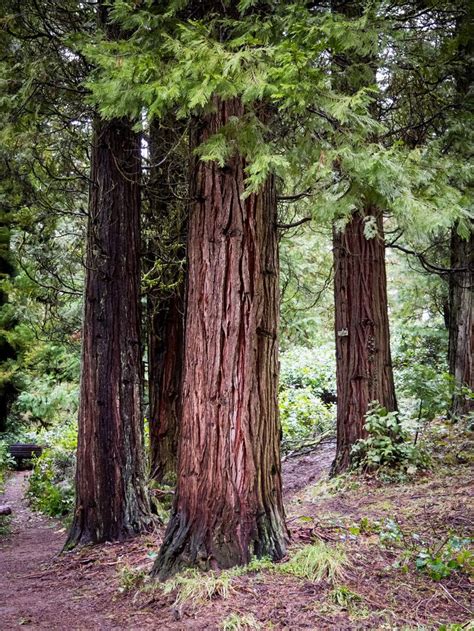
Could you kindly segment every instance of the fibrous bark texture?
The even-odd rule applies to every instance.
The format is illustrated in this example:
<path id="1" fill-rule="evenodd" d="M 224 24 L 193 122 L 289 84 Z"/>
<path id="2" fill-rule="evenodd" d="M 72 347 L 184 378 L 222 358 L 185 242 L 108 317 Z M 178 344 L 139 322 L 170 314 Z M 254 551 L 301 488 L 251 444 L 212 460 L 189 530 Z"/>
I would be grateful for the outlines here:
<path id="1" fill-rule="evenodd" d="M 161 483 L 172 483 L 176 476 L 177 462 L 178 438 L 181 414 L 181 394 L 184 333 L 183 311 L 184 306 L 183 292 L 184 288 L 182 282 L 169 297 L 159 297 L 156 301 L 150 300 L 149 335 L 148 357 L 149 365 L 149 388 L 150 410 L 149 426 L 150 432 L 150 464 L 151 478 Z"/>
<path id="2" fill-rule="evenodd" d="M 184 286 L 186 211 L 181 200 L 187 193 L 188 170 L 186 157 L 188 149 L 181 146 L 180 141 L 184 131 L 183 126 L 171 114 L 166 121 L 152 121 L 150 128 L 150 176 L 148 182 L 148 232 L 146 264 L 149 270 L 150 284 L 147 294 L 148 318 L 148 368 L 149 400 L 150 476 L 159 483 L 174 483 L 176 479 L 178 440 L 181 412 L 181 392 L 183 365 L 184 323 Z"/>
<path id="3" fill-rule="evenodd" d="M 149 523 L 149 504 L 144 484 L 141 397 L 142 372 L 140 334 L 140 263 L 139 252 L 140 234 L 140 140 L 129 121 L 115 119 L 108 122 L 98 119 L 95 124 L 92 149 L 91 182 L 87 244 L 87 265 L 85 295 L 77 461 L 75 514 L 67 545 L 123 539 L 146 529 Z"/>
<path id="4" fill-rule="evenodd" d="M 337 452 L 333 467 L 333 474 L 340 473 L 350 465 L 350 450 L 357 440 L 366 436 L 364 421 L 370 402 L 377 401 L 389 411 L 396 410 L 396 402 L 391 357 L 387 297 L 387 288 L 382 218 L 381 213 L 369 208 L 366 215 L 375 218 L 378 235 L 369 239 L 364 236 L 365 217 L 355 212 L 342 232 L 334 231 L 335 293 L 336 360 L 337 376 Z"/>
<path id="5" fill-rule="evenodd" d="M 278 315 L 279 303 L 276 225 L 276 198 L 273 178 L 269 177 L 261 191 L 242 199 L 244 188 L 244 160 L 235 154 L 223 168 L 212 162 L 197 161 L 192 176 L 188 245 L 188 266 L 182 420 L 176 497 L 170 522 L 153 573 L 163 579 L 185 566 L 224 568 L 247 563 L 253 555 L 281 558 L 285 552 L 287 537 L 281 491 L 280 434 L 277 400 L 278 361 Z M 238 100 L 215 100 L 215 111 L 196 123 L 192 145 L 197 146 L 219 130 L 232 116 L 243 116 L 243 107 Z"/>
<path id="6" fill-rule="evenodd" d="M 461 389 L 464 386 L 474 390 L 474 368 L 473 364 L 474 340 L 473 292 L 474 284 L 474 240 L 472 232 L 469 240 L 462 239 L 454 227 L 451 240 L 451 270 L 449 288 L 449 341 L 448 356 L 450 373 L 454 377 L 456 389 L 453 398 L 451 414 L 454 418 L 468 413 L 474 409 L 474 401 L 463 393 Z"/>

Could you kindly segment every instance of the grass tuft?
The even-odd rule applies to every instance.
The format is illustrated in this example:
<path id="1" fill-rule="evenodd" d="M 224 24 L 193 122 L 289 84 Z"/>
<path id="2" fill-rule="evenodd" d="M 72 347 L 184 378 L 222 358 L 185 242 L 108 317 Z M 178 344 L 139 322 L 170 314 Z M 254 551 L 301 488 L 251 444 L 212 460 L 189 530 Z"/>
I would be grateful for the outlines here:
<path id="1" fill-rule="evenodd" d="M 226 599 L 233 590 L 231 583 L 232 579 L 236 574 L 232 571 L 222 572 L 218 574 L 212 571 L 204 573 L 198 570 L 188 570 L 169 579 L 163 584 L 162 589 L 163 594 L 169 594 L 176 591 L 175 607 L 180 607 L 187 603 L 198 605 L 217 598 Z"/>
<path id="2" fill-rule="evenodd" d="M 328 546 L 322 542 L 318 542 L 313 544 L 302 547 L 296 552 L 288 562 L 275 566 L 276 571 L 295 576 L 301 578 L 316 582 L 323 580 L 328 580 L 332 582 L 342 577 L 344 568 L 347 563 L 347 559 L 344 552 L 341 548 Z"/>
<path id="3" fill-rule="evenodd" d="M 251 614 L 241 615 L 237 613 L 232 613 L 227 617 L 220 623 L 219 628 L 223 631 L 241 631 L 250 629 L 259 630 L 263 628 L 260 622 Z"/>

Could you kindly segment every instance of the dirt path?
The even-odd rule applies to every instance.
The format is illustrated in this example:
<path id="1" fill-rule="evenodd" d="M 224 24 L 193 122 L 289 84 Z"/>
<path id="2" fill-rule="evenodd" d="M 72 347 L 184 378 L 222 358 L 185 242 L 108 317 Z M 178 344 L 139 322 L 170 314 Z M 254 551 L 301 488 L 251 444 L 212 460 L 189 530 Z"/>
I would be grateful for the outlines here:
<path id="1" fill-rule="evenodd" d="M 146 555 L 151 550 L 156 551 L 159 543 L 160 533 L 125 544 L 116 544 L 87 549 L 79 553 L 58 557 L 65 539 L 65 533 L 59 523 L 31 511 L 24 498 L 27 472 L 20 472 L 13 475 L 8 482 L 4 494 L 0 496 L 0 504 L 8 504 L 12 507 L 11 533 L 0 541 L 0 630 L 29 628 L 53 631 L 76 630 L 113 630 L 118 629 L 137 630 L 157 628 L 157 619 L 129 609 L 117 598 L 119 587 L 118 569 L 124 564 L 150 563 Z M 285 496 L 288 499 L 306 485 L 327 473 L 334 453 L 334 444 L 330 442 L 320 447 L 316 452 L 302 456 L 289 458 L 283 465 Z"/>
<path id="2" fill-rule="evenodd" d="M 335 494 L 315 493 L 315 483 L 327 475 L 334 455 L 334 441 L 329 441 L 308 454 L 287 458 L 283 467 L 285 502 L 294 544 L 306 544 L 318 539 L 343 546 L 348 562 L 343 584 L 358 598 L 351 604 L 336 604 L 332 595 L 333 586 L 329 581 L 313 582 L 270 572 L 244 575 L 235 579 L 227 597 L 214 597 L 186 604 L 182 610 L 174 603 L 175 595 L 147 589 L 142 581 L 149 573 L 165 527 L 127 542 L 88 547 L 58 556 L 66 535 L 57 522 L 31 512 L 23 498 L 26 473 L 12 475 L 0 503 L 8 503 L 13 511 L 10 535 L 0 539 L 0 631 L 22 628 L 55 631 L 162 631 L 217 631 L 228 616 L 249 615 L 261 622 L 261 628 L 282 631 L 357 631 L 388 628 L 423 628 L 431 631 L 451 622 L 465 623 L 471 610 L 469 577 L 456 573 L 439 583 L 416 570 L 413 563 L 405 570 L 394 566 L 399 550 L 381 546 L 377 535 L 371 531 L 347 538 L 347 527 L 365 518 L 371 524 L 395 517 L 408 536 L 413 532 L 427 540 L 444 540 L 450 532 L 456 532 L 460 537 L 469 536 L 472 506 L 472 474 L 467 466 L 439 467 L 409 483 L 384 486 L 360 479 L 351 489 L 342 489 Z"/>
<path id="3" fill-rule="evenodd" d="M 31 511 L 23 498 L 27 473 L 20 472 L 13 475 L 8 482 L 5 493 L 0 496 L 0 504 L 8 504 L 12 507 L 11 533 L 4 539 L 0 540 L 0 630 L 25 628 L 57 630 L 72 629 L 119 629 L 98 612 L 85 592 L 81 583 L 77 584 L 58 575 L 54 568 L 55 557 L 63 545 L 65 535 L 56 522 Z"/>

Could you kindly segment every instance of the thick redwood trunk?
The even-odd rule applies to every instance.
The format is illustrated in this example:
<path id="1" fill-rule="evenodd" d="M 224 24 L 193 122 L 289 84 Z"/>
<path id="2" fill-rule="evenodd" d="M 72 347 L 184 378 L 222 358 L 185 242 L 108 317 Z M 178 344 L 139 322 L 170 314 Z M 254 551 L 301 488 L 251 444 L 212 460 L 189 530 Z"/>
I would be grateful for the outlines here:
<path id="1" fill-rule="evenodd" d="M 390 411 L 397 409 L 391 360 L 383 230 L 381 213 L 371 209 L 366 213 L 376 217 L 378 235 L 368 240 L 364 235 L 364 217 L 355 213 L 342 232 L 334 232 L 336 358 L 337 374 L 337 452 L 333 467 L 333 474 L 340 473 L 350 465 L 350 449 L 358 439 L 365 437 L 364 418 L 370 402 L 375 400 Z"/>
<path id="2" fill-rule="evenodd" d="M 185 566 L 224 568 L 248 562 L 252 555 L 280 558 L 284 555 L 287 537 L 281 493 L 280 434 L 277 399 L 278 359 L 278 261 L 276 231 L 276 198 L 273 178 L 269 178 L 261 192 L 242 200 L 244 185 L 244 163 L 236 154 L 222 169 L 215 163 L 197 162 L 193 175 L 188 246 L 188 269 L 182 421 L 176 498 L 171 519 L 153 573 L 163 579 Z M 197 146 L 218 130 L 233 116 L 242 116 L 243 108 L 237 99 L 224 102 L 216 101 L 216 111 L 198 122 L 193 145 Z"/>
<path id="3" fill-rule="evenodd" d="M 453 398 L 451 414 L 454 418 L 468 413 L 474 409 L 474 401 L 460 391 L 462 385 L 474 390 L 474 368 L 473 363 L 474 341 L 473 291 L 474 285 L 474 238 L 472 232 L 469 240 L 462 239 L 454 227 L 451 242 L 451 270 L 449 288 L 449 344 L 448 351 L 449 369 L 455 381 L 456 388 Z"/>
<path id="4" fill-rule="evenodd" d="M 140 169 L 140 140 L 129 121 L 116 119 L 109 121 L 96 120 L 93 138 L 87 252 L 87 267 L 85 295 L 76 487 L 76 509 L 67 545 L 122 539 L 143 531 L 149 523 L 149 504 L 144 484 L 141 397 L 142 372 L 140 334 L 140 261 L 139 257 Z"/>

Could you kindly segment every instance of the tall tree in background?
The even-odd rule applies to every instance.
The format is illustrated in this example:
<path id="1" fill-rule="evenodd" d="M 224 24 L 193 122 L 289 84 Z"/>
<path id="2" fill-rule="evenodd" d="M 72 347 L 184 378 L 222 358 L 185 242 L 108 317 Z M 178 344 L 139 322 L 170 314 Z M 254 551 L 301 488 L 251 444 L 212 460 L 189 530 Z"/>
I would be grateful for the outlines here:
<path id="1" fill-rule="evenodd" d="M 365 436 L 364 421 L 370 402 L 377 401 L 389 411 L 396 410 L 396 404 L 390 347 L 385 260 L 385 245 L 383 236 L 382 213 L 376 209 L 366 208 L 367 214 L 354 213 L 342 231 L 334 230 L 334 268 L 337 387 L 337 450 L 333 473 L 339 473 L 350 465 L 350 449 L 356 441 Z M 368 238 L 365 230 L 368 219 L 376 222 L 376 234 Z"/>
<path id="2" fill-rule="evenodd" d="M 91 180 L 87 242 L 87 265 L 84 312 L 82 361 L 76 482 L 76 504 L 73 522 L 66 546 L 122 539 L 143 531 L 149 524 L 149 506 L 144 480 L 141 399 L 142 375 L 140 329 L 140 136 L 132 130 L 132 122 L 124 118 L 105 121 L 97 115 L 94 122 L 91 162 Z M 98 23 L 110 39 L 119 36 L 118 27 L 109 25 L 106 3 L 101 1 L 98 6 Z"/>
<path id="3" fill-rule="evenodd" d="M 171 115 L 166 121 L 151 121 L 149 146 L 150 170 L 147 187 L 148 193 L 147 250 L 145 258 L 148 319 L 148 377 L 149 399 L 150 477 L 159 483 L 171 483 L 175 481 L 177 465 L 178 436 L 181 414 L 181 397 L 184 333 L 184 278 L 185 234 L 186 222 L 183 201 L 186 190 L 185 180 L 188 157 L 183 150 L 182 140 L 185 136 L 185 127 Z"/>
<path id="4" fill-rule="evenodd" d="M 473 363 L 474 351 L 474 309 L 473 298 L 474 276 L 474 242 L 473 231 L 467 240 L 461 237 L 455 228 L 453 228 L 451 240 L 451 271 L 449 277 L 449 339 L 448 354 L 449 370 L 455 381 L 456 388 L 454 393 L 451 414 L 455 417 L 468 413 L 473 408 L 474 402 L 462 392 L 461 387 L 467 387 L 474 391 L 474 367 Z"/>
<path id="5" fill-rule="evenodd" d="M 390 349 L 390 343 L 383 221 L 383 213 L 366 199 L 362 190 L 359 205 L 363 210 L 353 212 L 341 231 L 335 226 L 333 239 L 337 394 L 337 450 L 332 469 L 334 475 L 346 470 L 350 463 L 350 451 L 356 441 L 366 436 L 364 426 L 365 416 L 372 401 L 377 401 L 390 412 L 396 409 L 396 400 Z M 373 56 L 349 58 L 341 55 L 335 57 L 335 64 L 339 67 L 334 78 L 340 89 L 348 94 L 375 83 L 376 61 Z M 343 3 L 333 2 L 333 9 L 349 18 L 362 16 L 362 3 Z"/>
<path id="6" fill-rule="evenodd" d="M 460 388 L 464 386 L 474 390 L 474 300 L 474 221 L 472 217 L 468 224 L 468 239 L 459 235 L 458 225 L 453 226 L 451 240 L 451 271 L 449 275 L 449 336 L 448 357 L 449 369 L 454 378 L 456 387 L 453 399 L 451 413 L 454 417 L 466 414 L 474 408 L 474 400 L 465 396 Z M 456 100 L 455 107 L 458 118 L 462 117 L 468 129 L 472 118 L 473 102 L 472 91 L 473 87 L 474 37 L 473 33 L 474 11 L 472 3 L 465 3 L 465 14 L 458 17 L 456 26 L 457 56 L 453 63 L 456 86 Z M 464 145 L 464 135 L 461 141 L 461 155 L 465 155 L 467 162 L 471 157 L 469 148 Z"/>
<path id="7" fill-rule="evenodd" d="M 276 230 L 276 197 L 274 179 L 269 177 L 260 191 L 242 199 L 244 188 L 244 160 L 235 153 L 223 166 L 197 160 L 192 174 L 190 219 L 187 256 L 188 262 L 187 306 L 181 437 L 176 498 L 165 538 L 154 567 L 153 573 L 163 579 L 185 566 L 217 567 L 224 568 L 247 563 L 253 555 L 281 558 L 285 552 L 287 536 L 282 501 L 277 391 L 278 369 L 278 260 Z M 195 121 L 192 146 L 197 147 L 223 128 L 230 120 L 244 116 L 244 109 L 238 98 L 224 101 L 215 98 L 213 112 Z"/>

